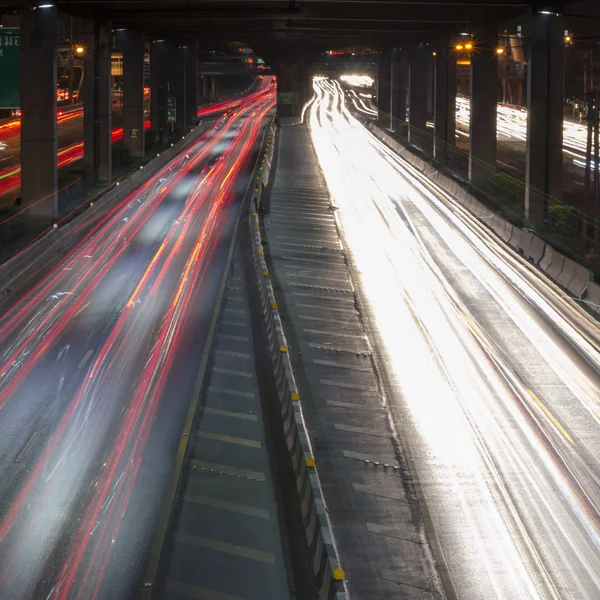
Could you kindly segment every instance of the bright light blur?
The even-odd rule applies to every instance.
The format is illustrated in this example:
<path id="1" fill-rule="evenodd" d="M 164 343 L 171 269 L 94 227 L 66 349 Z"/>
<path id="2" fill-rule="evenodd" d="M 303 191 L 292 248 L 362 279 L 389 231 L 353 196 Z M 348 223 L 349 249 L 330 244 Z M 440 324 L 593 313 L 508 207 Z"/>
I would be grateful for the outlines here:
<path id="1" fill-rule="evenodd" d="M 436 533 L 459 552 L 447 556 L 451 569 L 462 569 L 461 557 L 469 554 L 468 577 L 464 577 L 465 598 L 560 598 L 547 593 L 546 570 L 570 577 L 569 573 L 584 572 L 595 589 L 600 589 L 600 540 L 595 510 L 576 491 L 583 485 L 577 471 L 565 471 L 529 419 L 546 419 L 529 397 L 526 388 L 480 329 L 457 291 L 471 295 L 475 304 L 484 291 L 496 299 L 507 327 L 532 342 L 546 370 L 560 381 L 572 403 L 597 426 L 600 390 L 546 325 L 548 320 L 593 363 L 600 366 L 600 354 L 578 327 L 587 319 L 574 304 L 555 291 L 535 287 L 524 275 L 521 259 L 511 258 L 500 243 L 441 193 L 427 188 L 424 177 L 403 162 L 351 115 L 346 104 L 356 99 L 336 82 L 320 79 L 314 82 L 315 97 L 308 121 L 317 154 L 344 234 L 345 243 L 374 319 L 373 326 L 378 346 L 389 362 L 391 401 L 420 445 L 415 464 L 425 496 L 436 494 L 437 502 L 429 505 Z M 518 514 L 542 514 L 533 533 L 527 534 Z M 578 452 L 562 438 L 560 448 L 573 464 L 581 464 Z M 451 260 L 458 264 L 449 283 L 439 265 Z M 569 580 L 574 595 L 585 596 L 577 574 Z M 545 316 L 539 319 L 532 317 L 532 306 Z M 582 480 L 596 492 L 595 479 Z M 522 117 L 509 113 L 518 127 Z"/>
<path id="2" fill-rule="evenodd" d="M 370 87 L 374 84 L 374 80 L 370 76 L 360 75 L 340 75 L 340 80 L 349 85 L 356 87 Z"/>

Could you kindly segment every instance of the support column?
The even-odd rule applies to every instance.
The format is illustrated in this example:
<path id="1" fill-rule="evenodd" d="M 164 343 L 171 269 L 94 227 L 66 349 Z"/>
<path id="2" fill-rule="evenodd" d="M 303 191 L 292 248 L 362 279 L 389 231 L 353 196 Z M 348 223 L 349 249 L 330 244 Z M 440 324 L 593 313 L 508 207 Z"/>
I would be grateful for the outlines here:
<path id="1" fill-rule="evenodd" d="M 217 91 L 216 76 L 212 75 L 210 79 L 211 79 L 210 84 L 210 96 L 211 100 L 216 100 L 217 96 Z"/>
<path id="2" fill-rule="evenodd" d="M 424 145 L 426 141 L 427 105 L 427 61 L 429 49 L 425 43 L 419 43 L 411 48 L 409 71 L 409 117 L 408 142 L 419 145 Z"/>
<path id="3" fill-rule="evenodd" d="M 450 40 L 448 36 L 444 36 L 438 40 L 435 61 L 435 91 L 434 96 L 435 100 L 434 113 L 434 137 L 433 154 L 436 159 L 446 161 L 448 157 L 448 146 L 455 146 L 456 118 L 456 59 L 450 49 Z"/>
<path id="4" fill-rule="evenodd" d="M 300 117 L 303 106 L 309 100 L 312 95 L 312 89 L 310 72 L 304 61 L 300 59 L 294 62 L 288 63 L 281 62 L 277 66 L 277 90 L 278 94 L 289 92 L 296 94 L 296 104 L 277 103 L 277 113 L 278 117 Z M 278 96 L 278 101 L 281 97 L 282 96 Z"/>
<path id="5" fill-rule="evenodd" d="M 174 61 L 173 70 L 175 75 L 173 85 L 173 89 L 169 94 L 175 97 L 176 103 L 176 128 L 181 131 L 185 128 L 187 115 L 187 98 L 186 89 L 188 84 L 187 80 L 188 70 L 188 64 L 190 52 L 188 46 L 183 46 L 174 51 Z"/>
<path id="6" fill-rule="evenodd" d="M 379 57 L 378 82 L 377 102 L 378 114 L 378 118 L 387 125 L 389 126 L 390 122 L 391 102 L 391 71 L 392 67 L 391 62 L 391 49 L 385 49 L 380 52 Z"/>
<path id="7" fill-rule="evenodd" d="M 471 58 L 469 159 L 468 176 L 471 183 L 476 186 L 486 182 L 491 174 L 496 171 L 497 151 L 497 108 L 499 83 L 498 76 L 498 62 L 496 50 L 498 42 L 497 23 L 491 23 L 476 27 L 474 34 L 474 49 Z"/>
<path id="8" fill-rule="evenodd" d="M 118 36 L 123 55 L 123 143 L 129 150 L 130 156 L 137 158 L 144 157 L 144 33 L 139 31 L 128 30 L 118 32 Z"/>
<path id="9" fill-rule="evenodd" d="M 43 198 L 48 198 L 46 202 L 41 202 L 31 209 L 30 217 L 48 222 L 58 215 L 57 196 L 57 101 L 56 97 L 57 81 L 57 53 L 58 13 L 55 7 L 21 10 L 20 61 L 21 76 L 20 87 L 20 98 L 22 117 L 20 133 L 21 145 L 21 195 L 23 205 L 27 206 Z"/>
<path id="10" fill-rule="evenodd" d="M 406 135 L 407 128 L 406 121 L 407 93 L 408 58 L 405 50 L 396 47 L 392 52 L 391 75 L 390 128 Z"/>
<path id="11" fill-rule="evenodd" d="M 160 144 L 167 138 L 167 114 L 168 82 L 167 70 L 168 58 L 167 45 L 165 41 L 154 41 L 151 46 L 151 86 L 151 129 L 155 133 Z"/>
<path id="12" fill-rule="evenodd" d="M 551 198 L 561 199 L 563 178 L 563 64 L 563 20 L 553 14 L 532 13 L 530 17 L 531 27 L 528 62 L 527 100 L 528 116 L 526 162 L 525 218 L 537 226 L 543 225 L 548 215 L 548 203 Z"/>
<path id="13" fill-rule="evenodd" d="M 109 21 L 94 19 L 86 19 L 83 33 L 86 40 L 86 51 L 84 61 L 84 79 L 83 88 L 84 110 L 84 165 L 91 167 L 93 182 L 110 181 L 112 177 L 112 88 L 111 63 L 112 35 Z"/>
<path id="14" fill-rule="evenodd" d="M 189 54 L 187 64 L 186 106 L 187 113 L 186 116 L 186 122 L 189 126 L 198 122 L 198 109 L 199 105 L 198 92 L 199 85 L 198 62 L 198 41 L 193 41 L 189 48 Z"/>

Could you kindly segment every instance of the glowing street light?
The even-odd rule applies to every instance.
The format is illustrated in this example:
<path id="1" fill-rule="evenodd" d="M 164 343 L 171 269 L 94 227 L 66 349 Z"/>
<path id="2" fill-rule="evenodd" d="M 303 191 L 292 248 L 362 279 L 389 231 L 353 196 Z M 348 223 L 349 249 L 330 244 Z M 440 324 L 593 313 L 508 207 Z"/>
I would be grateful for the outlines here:
<path id="1" fill-rule="evenodd" d="M 473 44 L 471 43 L 466 43 L 465 46 L 464 46 L 466 50 L 471 50 L 473 48 Z"/>
<path id="2" fill-rule="evenodd" d="M 455 47 L 456 50 L 459 51 L 463 50 L 464 48 L 465 47 L 461 44 L 457 44 Z"/>
<path id="3" fill-rule="evenodd" d="M 502 55 L 504 52 L 505 51 L 504 48 L 500 47 L 499 46 L 496 50 L 496 52 L 498 55 Z"/>
<path id="4" fill-rule="evenodd" d="M 84 53 L 84 49 L 83 46 L 77 46 L 75 50 L 77 54 L 79 54 L 80 55 Z"/>

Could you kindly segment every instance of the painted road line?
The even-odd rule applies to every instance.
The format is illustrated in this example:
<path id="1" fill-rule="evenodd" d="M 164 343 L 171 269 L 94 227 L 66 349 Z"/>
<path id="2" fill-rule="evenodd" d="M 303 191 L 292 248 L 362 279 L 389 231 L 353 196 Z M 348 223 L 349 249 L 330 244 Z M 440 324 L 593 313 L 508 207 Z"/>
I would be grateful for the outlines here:
<path id="1" fill-rule="evenodd" d="M 405 535 L 397 528 L 379 525 L 367 522 L 366 524 L 367 530 L 371 533 L 402 540 L 410 541 L 415 543 L 424 544 L 423 540 L 417 535 L 413 534 Z"/>
<path id="2" fill-rule="evenodd" d="M 352 325 L 360 327 L 360 323 L 354 317 L 354 315 L 350 316 L 348 319 L 343 321 L 334 319 L 319 317 L 312 317 L 308 315 L 298 315 L 300 319 L 311 321 L 320 322 L 343 325 Z"/>
<path id="3" fill-rule="evenodd" d="M 388 439 L 391 438 L 391 434 L 387 432 L 352 426 L 348 426 L 343 424 L 334 423 L 334 428 L 339 431 L 347 431 L 345 432 L 355 433 Z"/>
<path id="4" fill-rule="evenodd" d="M 184 499 L 187 502 L 238 513 L 263 519 L 270 520 L 271 518 L 269 511 L 245 505 L 192 494 L 185 494 Z"/>
<path id="5" fill-rule="evenodd" d="M 367 412 L 380 413 L 384 413 L 387 411 L 382 407 L 373 407 L 362 404 L 353 403 L 330 400 L 326 400 L 326 403 L 331 406 L 342 408 L 346 408 L 366 411 Z"/>
<path id="6" fill-rule="evenodd" d="M 363 334 L 346 334 L 338 332 L 333 332 L 324 330 L 314 329 L 303 329 L 304 332 L 319 335 L 327 335 L 343 337 L 347 338 L 364 340 L 366 336 Z"/>
<path id="7" fill-rule="evenodd" d="M 383 465 L 387 464 L 394 469 L 398 469 L 397 460 L 394 456 L 384 459 L 380 457 L 376 457 L 368 455 L 347 450 L 343 450 L 342 453 L 345 458 L 356 460 L 363 462 L 368 462 L 376 464 Z"/>
<path id="8" fill-rule="evenodd" d="M 332 261 L 328 259 L 320 259 L 299 257 L 287 256 L 281 256 L 281 259 L 284 260 L 307 262 L 315 263 L 325 265 L 331 265 Z M 337 265 L 342 268 L 346 268 L 346 264 L 342 261 L 336 261 Z"/>
<path id="9" fill-rule="evenodd" d="M 325 379 L 320 379 L 320 384 L 324 385 L 360 391 L 368 393 L 374 393 L 378 391 L 378 387 L 366 387 L 359 385 L 352 384 L 348 383 Z"/>
<path id="10" fill-rule="evenodd" d="M 84 356 L 78 366 L 79 370 L 80 369 L 84 368 L 94 351 L 93 349 L 89 349 Z"/>
<path id="11" fill-rule="evenodd" d="M 396 492 L 392 490 L 386 491 L 370 486 L 354 483 L 352 485 L 354 491 L 385 498 L 398 501 L 407 502 L 406 498 L 402 492 Z"/>
<path id="12" fill-rule="evenodd" d="M 255 394 L 252 392 L 245 392 L 229 388 L 225 388 L 213 386 L 209 386 L 208 389 L 209 392 L 220 393 L 235 396 L 253 399 L 255 398 Z"/>
<path id="13" fill-rule="evenodd" d="M 326 351 L 343 352 L 356 355 L 362 355 L 367 356 L 371 354 L 371 351 L 367 349 L 357 349 L 341 347 L 337 345 L 334 346 L 314 343 L 308 343 L 309 347 Z"/>
<path id="14" fill-rule="evenodd" d="M 233 326 L 246 328 L 247 324 L 244 322 L 239 322 L 226 320 L 222 320 L 221 323 L 223 325 Z"/>
<path id="15" fill-rule="evenodd" d="M 319 365 L 332 367 L 342 369 L 361 372 L 371 372 L 372 368 L 369 366 L 351 365 L 340 363 L 334 361 L 330 361 L 318 359 L 312 359 L 313 363 Z"/>
<path id="16" fill-rule="evenodd" d="M 235 352 L 234 351 L 216 350 L 215 353 L 221 356 L 225 356 L 244 359 L 250 359 L 251 355 L 247 353 Z"/>
<path id="17" fill-rule="evenodd" d="M 327 307 L 322 305 L 318 305 L 301 303 L 295 303 L 294 306 L 298 307 L 316 309 L 322 311 L 326 310 L 327 311 L 334 312 L 351 313 L 358 316 L 358 312 L 356 310 L 353 305 L 351 307 L 345 308 Z M 294 295 L 308 296 L 315 297 L 311 294 L 304 294 L 294 293 Z M 337 298 L 329 297 L 323 297 L 332 300 L 337 300 Z M 342 300 L 346 300 L 344 297 Z"/>
<path id="18" fill-rule="evenodd" d="M 218 336 L 220 338 L 236 341 L 248 342 L 250 341 L 248 337 L 244 336 L 240 336 L 225 334 L 219 333 Z"/>
<path id="19" fill-rule="evenodd" d="M 226 410 L 206 407 L 204 410 L 205 413 L 210 414 L 227 417 L 257 422 L 259 417 L 256 415 Z"/>
<path id="20" fill-rule="evenodd" d="M 244 598 L 227 594 L 201 587 L 172 580 L 168 580 L 166 583 L 166 589 L 167 591 L 199 600 L 245 600 Z"/>
<path id="21" fill-rule="evenodd" d="M 224 311 L 226 313 L 230 313 L 246 315 L 246 311 L 245 311 L 241 309 L 225 308 Z"/>
<path id="22" fill-rule="evenodd" d="M 221 434 L 210 432 L 201 431 L 197 434 L 199 438 L 204 439 L 223 442 L 249 447 L 260 449 L 262 445 L 260 441 L 251 440 L 246 438 L 242 438 Z"/>
<path id="23" fill-rule="evenodd" d="M 253 377 L 252 373 L 244 371 L 234 370 L 217 367 L 214 367 L 212 372 L 248 378 L 252 378 Z"/>
<path id="24" fill-rule="evenodd" d="M 24 461 L 30 453 L 40 436 L 40 432 L 34 432 L 31 436 L 22 450 L 17 457 L 15 462 L 19 463 Z"/>
<path id="25" fill-rule="evenodd" d="M 425 580 L 405 573 L 400 573 L 386 569 L 381 569 L 381 572 L 383 579 L 414 588 L 421 589 L 427 591 L 432 591 Z"/>
<path id="26" fill-rule="evenodd" d="M 275 556 L 271 553 L 266 552 L 247 547 L 193 535 L 176 532 L 175 536 L 176 542 L 188 544 L 198 547 L 226 553 L 256 561 L 274 565 L 275 563 Z"/>
<path id="27" fill-rule="evenodd" d="M 190 463 L 194 468 L 216 472 L 233 475 L 237 475 L 251 479 L 263 482 L 265 481 L 265 474 L 261 472 L 211 462 L 199 460 L 191 460 Z"/>
<path id="28" fill-rule="evenodd" d="M 563 437 L 573 445 L 574 445 L 574 441 L 571 437 L 559 422 L 549 410 L 539 399 L 531 389 L 527 389 L 528 393 L 550 420 L 556 428 L 563 436 Z"/>

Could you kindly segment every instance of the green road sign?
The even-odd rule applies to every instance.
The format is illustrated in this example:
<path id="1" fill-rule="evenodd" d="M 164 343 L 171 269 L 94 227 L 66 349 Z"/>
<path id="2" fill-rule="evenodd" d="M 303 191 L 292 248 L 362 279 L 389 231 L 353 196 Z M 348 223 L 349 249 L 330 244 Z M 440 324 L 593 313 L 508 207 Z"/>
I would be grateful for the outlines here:
<path id="1" fill-rule="evenodd" d="M 168 122 L 175 122 L 176 120 L 176 98 L 174 97 L 169 97 L 168 100 Z"/>
<path id="2" fill-rule="evenodd" d="M 277 100 L 278 104 L 295 105 L 297 104 L 297 92 L 281 92 L 277 94 Z"/>
<path id="3" fill-rule="evenodd" d="M 0 31 L 0 108 L 20 108 L 20 30 L 17 28 L 2 28 Z"/>

